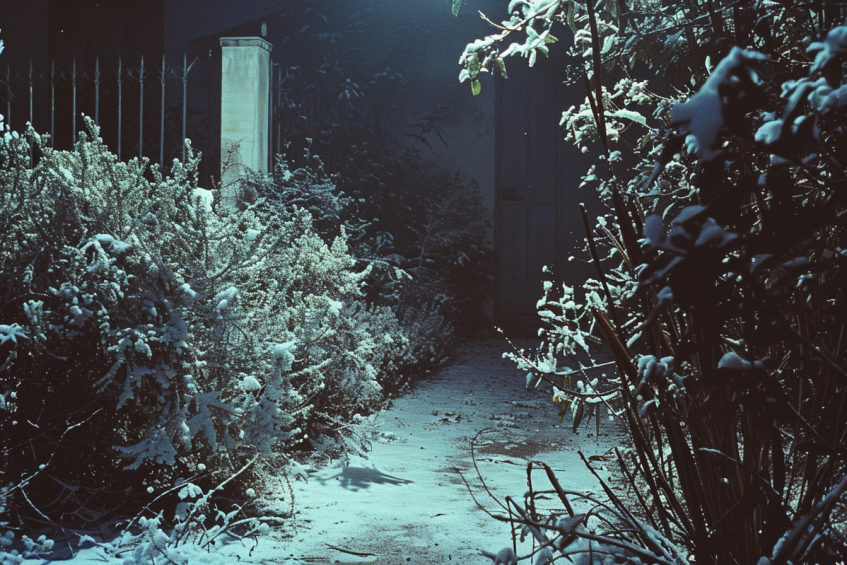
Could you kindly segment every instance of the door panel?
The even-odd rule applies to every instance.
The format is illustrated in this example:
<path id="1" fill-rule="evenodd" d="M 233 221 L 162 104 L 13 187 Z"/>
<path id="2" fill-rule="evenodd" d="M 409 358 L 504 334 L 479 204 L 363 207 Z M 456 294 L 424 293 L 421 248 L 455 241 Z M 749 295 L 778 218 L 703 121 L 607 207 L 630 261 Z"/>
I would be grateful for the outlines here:
<path id="1" fill-rule="evenodd" d="M 510 78 L 498 81 L 497 156 L 497 210 L 495 227 L 498 265 L 497 316 L 534 315 L 536 303 L 542 293 L 543 266 L 554 267 L 559 254 L 558 195 L 558 155 L 561 134 L 556 126 L 555 82 L 550 68 L 527 69 L 523 61 L 516 61 L 509 70 Z"/>
<path id="2" fill-rule="evenodd" d="M 590 186 L 581 187 L 581 176 L 588 170 L 593 158 L 563 140 L 565 133 L 558 124 L 563 110 L 584 100 L 585 90 L 583 84 L 566 85 L 561 81 L 566 65 L 580 62 L 571 60 L 554 45 L 549 58 L 540 58 L 531 70 L 523 60 L 517 58 L 507 61 L 509 79 L 497 77 L 495 250 L 497 259 L 495 312 L 498 318 L 531 319 L 533 327 L 537 321 L 535 305 L 543 292 L 542 281 L 552 276 L 541 271 L 544 265 L 550 266 L 556 282 L 565 282 L 570 286 L 580 286 L 589 276 L 596 276 L 583 250 L 585 234 L 579 207 L 584 202 L 592 216 L 601 210 L 595 190 Z M 558 45 L 571 43 L 570 38 L 565 38 Z M 570 255 L 579 259 L 569 262 Z"/>
<path id="3" fill-rule="evenodd" d="M 501 205 L 499 237 L 504 241 L 510 241 L 514 244 L 502 246 L 500 256 L 499 284 L 500 288 L 500 307 L 508 309 L 520 309 L 524 307 L 523 303 L 529 276 L 529 271 L 527 247 L 528 220 L 527 207 L 523 205 Z"/>

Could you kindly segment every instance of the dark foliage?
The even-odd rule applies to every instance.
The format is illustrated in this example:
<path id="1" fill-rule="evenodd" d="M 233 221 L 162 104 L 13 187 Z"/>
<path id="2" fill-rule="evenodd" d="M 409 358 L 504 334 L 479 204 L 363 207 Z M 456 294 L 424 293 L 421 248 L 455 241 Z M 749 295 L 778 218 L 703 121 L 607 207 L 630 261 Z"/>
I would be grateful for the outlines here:
<path id="1" fill-rule="evenodd" d="M 345 209 L 340 213 L 352 237 L 351 245 L 360 257 L 376 262 L 375 277 L 368 292 L 371 302 L 393 306 L 402 320 L 410 308 L 418 318 L 427 310 L 442 318 L 445 330 L 449 325 L 462 332 L 478 329 L 485 323 L 484 309 L 492 286 L 488 275 L 491 260 L 485 246 L 487 216 L 476 184 L 457 173 L 446 172 L 427 162 L 426 156 L 433 154 L 429 139 L 434 136 L 444 143 L 441 127 L 448 115 L 455 120 L 456 109 L 432 107 L 407 124 L 398 116 L 407 80 L 422 57 L 409 48 L 417 35 L 427 33 L 426 28 L 413 21 L 389 27 L 372 6 L 358 5 L 342 7 L 319 1 L 300 14 L 293 8 L 292 19 L 302 18 L 309 27 L 293 25 L 289 36 L 278 118 L 285 126 L 280 133 L 288 170 L 301 175 L 321 169 L 332 175 Z M 382 49 L 373 49 L 373 33 L 380 33 Z M 350 225 L 353 218 L 364 220 L 363 224 Z M 438 348 L 443 351 L 450 331 Z M 396 267 L 412 276 L 397 275 Z"/>
<path id="2" fill-rule="evenodd" d="M 631 504 L 606 487 L 609 500 L 588 514 L 575 516 L 564 492 L 555 488 L 572 519 L 558 522 L 535 510 L 538 497 L 531 492 L 513 520 L 529 528 L 539 545 L 582 558 L 593 546 L 600 554 L 657 563 L 680 563 L 687 557 L 697 563 L 836 563 L 847 557 L 844 528 L 847 486 L 847 358 L 843 342 L 847 321 L 844 297 L 845 169 L 847 113 L 847 29 L 843 7 L 833 1 L 762 4 L 680 3 L 679 22 L 652 33 L 636 23 L 661 15 L 626 10 L 630 3 L 616 2 L 603 11 L 588 5 L 576 22 L 588 28 L 586 78 L 595 125 L 607 159 L 612 153 L 605 122 L 611 118 L 600 86 L 602 67 L 645 55 L 670 66 L 666 77 L 683 84 L 673 69 L 696 68 L 707 54 L 715 64 L 709 76 L 697 71 L 683 77 L 700 86 L 695 94 L 673 108 L 665 127 L 640 139 L 634 150 L 653 146 L 652 157 L 631 171 L 621 170 L 611 159 L 601 186 L 614 222 L 587 233 L 599 279 L 589 284 L 588 304 L 583 310 L 547 296 L 539 307 L 552 329 L 544 329 L 545 343 L 537 358 L 518 357 L 521 365 L 550 380 L 579 407 L 620 395 L 621 406 L 608 406 L 626 421 L 635 448 L 618 456 L 622 476 L 632 490 Z M 561 371 L 554 364 L 556 352 L 572 353 L 574 340 L 586 340 L 581 321 L 589 321 L 613 351 L 620 386 L 599 391 L 569 388 L 573 374 L 597 385 L 591 366 Z M 575 25 L 573 12 L 533 19 L 534 3 L 526 2 L 511 21 L 519 30 L 534 25 L 536 35 L 557 20 Z M 614 248 L 622 259 L 620 268 L 601 267 L 596 247 Z M 620 50 L 602 48 L 610 20 L 634 25 L 607 42 Z M 637 289 L 622 284 L 637 277 Z M 483 45 L 487 57 L 496 52 Z"/>

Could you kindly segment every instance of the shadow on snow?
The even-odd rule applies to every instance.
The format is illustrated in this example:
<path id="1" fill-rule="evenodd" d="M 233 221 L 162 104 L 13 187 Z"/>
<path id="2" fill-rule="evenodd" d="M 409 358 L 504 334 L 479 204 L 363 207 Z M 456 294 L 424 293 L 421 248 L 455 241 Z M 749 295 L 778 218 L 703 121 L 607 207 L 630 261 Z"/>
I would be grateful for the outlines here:
<path id="1" fill-rule="evenodd" d="M 353 466 L 345 468 L 338 474 L 320 481 L 324 485 L 332 479 L 339 480 L 342 487 L 353 492 L 369 488 L 373 484 L 388 484 L 398 486 L 412 483 L 412 481 L 392 476 L 384 473 L 374 468 L 358 467 Z"/>

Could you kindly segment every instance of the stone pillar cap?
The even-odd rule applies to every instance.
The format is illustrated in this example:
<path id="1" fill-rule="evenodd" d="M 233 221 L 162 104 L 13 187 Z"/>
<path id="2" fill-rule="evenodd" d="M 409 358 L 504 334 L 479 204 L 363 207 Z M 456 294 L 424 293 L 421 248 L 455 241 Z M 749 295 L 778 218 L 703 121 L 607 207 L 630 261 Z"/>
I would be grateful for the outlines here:
<path id="1" fill-rule="evenodd" d="M 272 44 L 265 40 L 259 37 L 220 37 L 220 45 L 223 47 L 260 47 L 271 53 Z"/>

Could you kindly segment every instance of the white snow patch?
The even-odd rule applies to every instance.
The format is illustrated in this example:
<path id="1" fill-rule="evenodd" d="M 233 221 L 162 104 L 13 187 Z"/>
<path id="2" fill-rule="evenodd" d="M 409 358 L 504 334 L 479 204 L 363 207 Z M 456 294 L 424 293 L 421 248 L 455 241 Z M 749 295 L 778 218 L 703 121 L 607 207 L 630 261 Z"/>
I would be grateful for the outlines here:
<path id="1" fill-rule="evenodd" d="M 192 192 L 192 196 L 195 202 L 203 209 L 207 212 L 212 212 L 212 207 L 214 200 L 214 195 L 213 191 L 197 187 Z"/>

